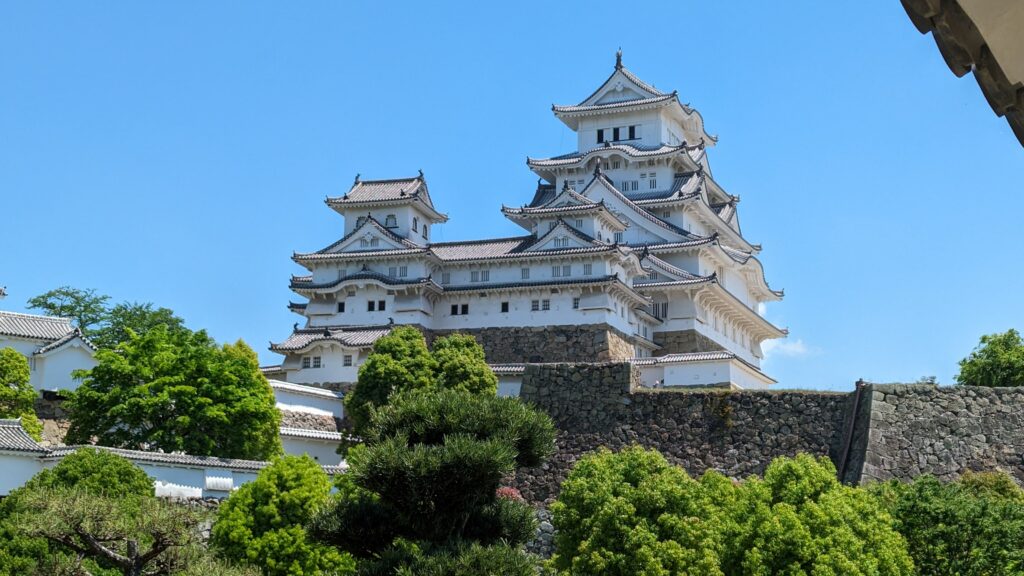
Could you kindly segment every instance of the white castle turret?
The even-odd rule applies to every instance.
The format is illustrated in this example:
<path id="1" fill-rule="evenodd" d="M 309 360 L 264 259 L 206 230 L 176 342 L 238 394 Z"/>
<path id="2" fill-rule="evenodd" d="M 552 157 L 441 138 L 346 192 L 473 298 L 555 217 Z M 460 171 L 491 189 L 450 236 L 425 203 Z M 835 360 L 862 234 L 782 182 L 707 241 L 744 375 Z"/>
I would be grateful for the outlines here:
<path id="1" fill-rule="evenodd" d="M 517 207 L 502 206 L 502 214 L 525 229 L 525 236 L 474 241 L 431 243 L 430 230 L 448 219 L 435 209 L 422 172 L 412 179 L 356 180 L 346 195 L 325 201 L 345 218 L 344 237 L 321 250 L 292 256 L 309 274 L 292 278 L 291 288 L 307 301 L 289 304 L 305 321 L 288 339 L 270 348 L 285 355 L 280 371 L 289 381 L 304 383 L 351 383 L 374 340 L 398 324 L 417 325 L 429 338 L 458 331 L 475 335 L 492 363 L 630 360 L 641 366 L 644 380 L 672 385 L 730 385 L 753 389 L 774 382 L 760 371 L 761 342 L 786 335 L 758 314 L 762 302 L 781 300 L 782 293 L 769 288 L 756 255 L 761 248 L 742 237 L 737 212 L 738 197 L 729 194 L 712 178 L 707 151 L 717 140 L 706 133 L 700 113 L 680 101 L 676 93 L 662 93 L 623 67 L 619 52 L 613 72 L 599 88 L 576 106 L 553 106 L 554 115 L 578 134 L 578 150 L 551 158 L 526 160 L 540 180 L 530 203 Z"/>

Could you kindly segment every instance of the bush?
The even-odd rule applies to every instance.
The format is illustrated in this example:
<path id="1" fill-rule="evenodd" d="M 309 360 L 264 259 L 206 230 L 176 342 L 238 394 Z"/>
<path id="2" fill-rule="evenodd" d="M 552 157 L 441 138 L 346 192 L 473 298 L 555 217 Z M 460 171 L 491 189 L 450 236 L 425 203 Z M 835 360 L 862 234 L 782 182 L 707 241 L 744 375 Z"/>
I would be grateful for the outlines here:
<path id="1" fill-rule="evenodd" d="M 30 382 L 31 373 L 27 358 L 12 348 L 0 348 L 0 418 L 21 419 L 21 425 L 30 436 L 37 441 L 41 440 L 42 424 L 37 417 L 34 410 L 34 402 L 37 394 Z"/>
<path id="2" fill-rule="evenodd" d="M 870 489 L 885 505 L 896 520 L 896 526 L 907 542 L 919 574 L 931 576 L 1004 576 L 1024 574 L 1024 493 L 1006 474 L 968 474 L 958 482 L 945 484 L 930 476 L 921 477 L 910 483 L 894 481 L 874 485 Z"/>
<path id="3" fill-rule="evenodd" d="M 57 567 L 65 564 L 75 558 L 64 547 L 48 542 L 43 536 L 26 533 L 26 524 L 40 513 L 31 511 L 30 503 L 39 498 L 39 494 L 61 493 L 74 490 L 81 494 L 98 497 L 105 496 L 117 500 L 125 506 L 134 506 L 141 499 L 154 495 L 153 482 L 144 472 L 124 458 L 102 450 L 82 448 L 63 458 L 54 468 L 43 470 L 0 502 L 0 574 L 14 574 L 57 573 Z M 117 573 L 108 571 L 89 561 L 93 576 Z"/>
<path id="4" fill-rule="evenodd" d="M 486 362 L 482 348 L 471 335 L 455 334 L 434 341 L 433 351 L 428 350 L 424 336 L 414 327 L 402 326 L 376 341 L 372 353 L 360 368 L 356 387 L 344 398 L 347 416 L 357 434 L 365 434 L 369 425 L 373 409 L 385 405 L 393 394 L 411 390 L 426 389 L 430 390 L 453 389 L 494 396 L 497 390 L 497 378 Z"/>
<path id="5" fill-rule="evenodd" d="M 633 447 L 616 454 L 604 450 L 577 461 L 552 508 L 557 552 L 551 564 L 560 574 L 647 575 L 678 574 L 682 575 L 785 574 L 846 575 L 910 575 L 913 568 L 904 543 L 892 527 L 892 520 L 876 501 L 863 490 L 839 485 L 831 462 L 802 455 L 795 458 L 778 458 L 768 467 L 764 480 L 753 478 L 739 484 L 712 470 L 695 480 L 654 451 Z"/>
<path id="6" fill-rule="evenodd" d="M 349 451 L 349 473 L 339 481 L 339 497 L 314 520 L 312 530 L 317 538 L 359 557 L 359 574 L 526 574 L 535 569 L 534 560 L 515 548 L 533 535 L 535 521 L 532 509 L 520 500 L 497 497 L 501 480 L 518 466 L 537 466 L 553 451 L 554 429 L 550 419 L 514 399 L 476 394 L 463 390 L 412 390 L 393 396 L 390 403 L 373 412 L 365 444 Z"/>
<path id="7" fill-rule="evenodd" d="M 256 480 L 240 487 L 221 506 L 212 530 L 210 543 L 220 556 L 238 562 L 246 562 L 262 568 L 267 576 L 343 574 L 354 572 L 354 563 L 351 557 L 309 539 L 303 526 L 327 500 L 331 489 L 330 481 L 319 465 L 309 457 L 286 456 L 277 460 L 259 473 Z"/>
<path id="8" fill-rule="evenodd" d="M 960 371 L 956 378 L 959 384 L 966 385 L 994 387 L 1003 386 L 1024 386 L 1024 340 L 1016 330 L 1011 329 L 1004 333 L 981 336 L 979 344 L 968 357 L 960 361 Z"/>

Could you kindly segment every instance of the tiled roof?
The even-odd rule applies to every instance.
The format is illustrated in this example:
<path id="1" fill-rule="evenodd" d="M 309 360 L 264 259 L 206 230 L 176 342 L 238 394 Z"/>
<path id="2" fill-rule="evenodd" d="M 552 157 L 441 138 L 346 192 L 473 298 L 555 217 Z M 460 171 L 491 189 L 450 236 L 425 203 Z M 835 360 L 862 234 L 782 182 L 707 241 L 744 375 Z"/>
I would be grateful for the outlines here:
<path id="1" fill-rule="evenodd" d="M 34 441 L 28 434 L 21 425 L 20 419 L 0 419 L 0 450 L 6 451 L 29 452 L 45 454 L 47 450 Z"/>
<path id="2" fill-rule="evenodd" d="M 688 280 L 705 278 L 675 266 L 657 257 L 647 253 L 644 258 L 654 265 L 672 274 Z"/>
<path id="3" fill-rule="evenodd" d="M 668 145 L 652 146 L 636 146 L 631 144 L 619 143 L 617 144 L 607 144 L 602 147 L 594 148 L 585 152 L 574 152 L 549 158 L 527 158 L 527 165 L 533 167 L 549 167 L 575 164 L 585 159 L 589 156 L 609 151 L 621 151 L 633 158 L 645 158 L 671 154 L 679 151 L 698 148 L 698 146 L 689 146 L 685 143 L 677 146 Z"/>
<path id="4" fill-rule="evenodd" d="M 514 237 L 471 241 L 436 243 L 430 246 L 431 251 L 439 258 L 444 261 L 455 261 L 505 257 L 519 252 L 536 242 L 536 237 L 532 235 Z"/>
<path id="5" fill-rule="evenodd" d="M 625 194 L 629 198 L 638 204 L 653 203 L 675 197 L 678 199 L 687 199 L 699 195 L 701 179 L 695 171 L 689 173 L 677 175 L 668 189 L 657 191 L 649 191 Z"/>
<path id="6" fill-rule="evenodd" d="M 296 311 L 304 311 L 307 307 L 308 303 L 298 303 L 289 301 L 288 306 L 289 310 Z"/>
<path id="7" fill-rule="evenodd" d="M 555 184 L 546 184 L 539 180 L 538 181 L 538 186 L 534 196 L 528 206 L 540 206 L 545 204 L 557 196 L 557 190 Z"/>
<path id="8" fill-rule="evenodd" d="M 720 245 L 721 249 L 734 260 L 744 265 L 748 261 L 749 261 L 752 256 L 750 253 L 732 248 L 724 245 Z"/>
<path id="9" fill-rule="evenodd" d="M 649 281 L 642 279 L 634 280 L 634 288 L 639 291 L 649 288 L 683 286 L 702 284 L 712 282 L 717 280 L 714 274 L 705 277 L 699 276 L 693 276 L 679 280 L 657 281 Z"/>
<path id="10" fill-rule="evenodd" d="M 511 364 L 491 364 L 490 367 L 496 375 L 520 375 L 524 373 L 526 368 L 526 364 L 520 363 L 513 363 Z"/>
<path id="11" fill-rule="evenodd" d="M 595 111 L 599 111 L 638 106 L 652 105 L 674 100 L 678 101 L 677 92 L 639 99 L 626 100 L 603 104 L 588 105 L 562 106 L 554 105 L 551 109 L 556 113 L 573 113 Z"/>
<path id="12" fill-rule="evenodd" d="M 694 237 L 694 234 L 664 220 L 651 213 L 631 200 L 615 187 L 614 183 L 601 171 L 597 171 L 595 175 L 584 189 L 584 193 L 592 187 L 596 181 L 601 180 L 613 194 L 617 197 L 628 207 L 645 219 L 665 229 L 669 230 L 685 237 Z"/>
<path id="13" fill-rule="evenodd" d="M 51 343 L 36 350 L 35 354 L 43 354 L 57 349 L 72 341 L 77 338 L 81 339 L 84 344 L 92 350 L 95 351 L 98 349 L 89 339 L 84 336 L 78 328 L 76 328 L 63 337 Z"/>
<path id="14" fill-rule="evenodd" d="M 267 374 L 274 374 L 278 373 L 282 371 L 282 367 L 281 363 L 276 365 L 267 365 L 258 367 L 262 373 Z"/>
<path id="15" fill-rule="evenodd" d="M 314 439 L 340 442 L 343 438 L 342 434 L 338 432 L 334 432 L 317 430 L 312 430 L 296 428 L 281 427 L 279 431 L 281 436 Z"/>
<path id="16" fill-rule="evenodd" d="M 55 341 L 64 337 L 74 330 L 69 318 L 55 317 L 0 311 L 0 335 L 12 336 L 33 339 Z"/>
<path id="17" fill-rule="evenodd" d="M 428 251 L 424 246 L 420 248 L 409 248 L 395 249 L 335 252 L 319 252 L 293 255 L 293 260 L 300 262 L 328 260 L 360 260 L 380 258 L 385 257 L 412 256 L 425 253 Z"/>
<path id="18" fill-rule="evenodd" d="M 272 389 L 287 391 L 310 396 L 331 399 L 341 399 L 344 395 L 339 392 L 313 386 L 298 384 L 272 379 L 268 381 Z M 280 365 L 276 368 L 280 369 Z"/>
<path id="19" fill-rule="evenodd" d="M 754 370 L 760 373 L 761 371 L 759 367 L 732 352 L 724 351 L 710 351 L 708 352 L 700 352 L 669 354 L 663 356 L 655 357 L 634 358 L 629 360 L 630 363 L 641 366 L 648 365 L 669 364 L 695 362 L 720 361 L 723 360 L 736 360 Z"/>
<path id="20" fill-rule="evenodd" d="M 418 198 L 433 209 L 433 205 L 428 192 L 426 182 L 421 173 L 418 177 L 394 179 L 361 181 L 357 178 L 353 185 L 347 193 L 340 197 L 332 197 L 327 199 L 327 204 L 353 204 L 365 202 L 373 202 L 388 201 Z"/>
<path id="21" fill-rule="evenodd" d="M 702 237 L 695 237 L 694 239 L 680 242 L 673 242 L 653 243 L 642 246 L 638 246 L 637 249 L 646 249 L 653 252 L 662 251 L 667 251 L 690 248 L 710 244 L 717 242 L 719 237 L 716 232 L 710 236 Z"/>
<path id="22" fill-rule="evenodd" d="M 83 445 L 76 445 L 57 448 L 47 453 L 43 459 L 58 459 L 69 455 L 82 448 L 101 450 L 118 455 L 133 461 L 159 463 L 174 465 L 221 468 L 225 469 L 258 471 L 266 467 L 271 463 L 264 461 L 260 461 L 199 456 L 195 456 L 181 453 L 166 453 L 124 449 L 101 446 Z M 335 474 L 344 471 L 342 466 L 322 466 L 327 474 Z"/>
<path id="23" fill-rule="evenodd" d="M 391 326 L 374 326 L 372 327 L 332 327 L 296 329 L 285 341 L 276 344 L 272 343 L 270 349 L 274 351 L 283 352 L 300 350 L 316 342 L 325 341 L 335 341 L 351 348 L 369 348 L 379 338 L 391 332 Z"/>
<path id="24" fill-rule="evenodd" d="M 621 50 L 616 53 L 616 64 L 612 74 L 592 93 L 580 103 L 582 104 L 589 100 L 601 91 L 615 77 L 616 73 L 620 73 L 642 90 L 653 96 L 664 94 L 657 90 L 654 86 L 647 83 L 642 80 L 622 65 L 622 55 Z"/>
<path id="25" fill-rule="evenodd" d="M 350 274 L 338 279 L 322 283 L 312 283 L 312 276 L 292 277 L 292 281 L 290 285 L 291 289 L 321 289 L 334 287 L 342 283 L 354 280 L 373 280 L 378 281 L 384 284 L 396 286 L 405 286 L 430 283 L 433 281 L 429 277 L 417 278 L 395 278 L 379 273 L 368 271 L 364 271 L 353 274 Z"/>

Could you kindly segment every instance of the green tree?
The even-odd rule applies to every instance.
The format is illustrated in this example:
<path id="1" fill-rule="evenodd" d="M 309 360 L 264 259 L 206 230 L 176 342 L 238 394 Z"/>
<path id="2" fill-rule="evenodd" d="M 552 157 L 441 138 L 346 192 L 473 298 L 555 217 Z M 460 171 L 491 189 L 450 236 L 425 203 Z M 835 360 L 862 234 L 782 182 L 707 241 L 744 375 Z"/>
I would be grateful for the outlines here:
<path id="1" fill-rule="evenodd" d="M 561 574 L 726 576 L 730 575 L 912 575 L 912 565 L 901 537 L 892 529 L 892 521 L 877 502 L 863 490 L 842 486 L 835 480 L 835 469 L 827 459 L 816 460 L 809 456 L 776 459 L 766 471 L 764 481 L 753 477 L 739 484 L 712 470 L 695 480 L 679 467 L 672 466 L 657 452 L 634 447 L 615 454 L 606 449 L 580 459 L 564 483 L 557 501 L 552 506 L 557 552 L 551 564 Z"/>
<path id="2" fill-rule="evenodd" d="M 29 299 L 26 306 L 30 309 L 40 310 L 44 315 L 71 318 L 79 329 L 87 336 L 93 334 L 93 328 L 106 320 L 108 312 L 106 306 L 109 296 L 98 294 L 95 289 L 80 289 L 69 286 L 62 286 L 55 289 Z"/>
<path id="3" fill-rule="evenodd" d="M 531 575 L 535 569 L 530 558 L 514 548 L 532 536 L 535 522 L 532 509 L 523 502 L 497 496 L 501 480 L 519 466 L 538 466 L 554 450 L 554 428 L 549 418 L 515 399 L 475 394 L 462 390 L 413 389 L 394 395 L 389 403 L 374 411 L 365 435 L 366 443 L 349 451 L 349 473 L 339 481 L 340 496 L 313 520 L 313 533 L 317 538 L 359 557 L 360 575 L 458 573 Z M 472 572 L 474 565 L 484 571 Z"/>
<path id="4" fill-rule="evenodd" d="M 436 340 L 433 346 L 432 354 L 438 364 L 435 374 L 437 386 L 441 388 L 465 390 L 473 393 L 494 395 L 497 391 L 498 380 L 493 371 L 486 362 L 483 348 L 478 344 L 473 336 L 461 334 L 454 334 Z"/>
<path id="5" fill-rule="evenodd" d="M 428 349 L 423 334 L 413 327 L 403 326 L 394 329 L 391 333 L 375 342 L 373 351 L 360 369 L 356 386 L 345 398 L 346 415 L 356 433 L 362 435 L 369 424 L 372 409 L 385 405 L 392 394 L 413 389 L 458 389 L 476 393 L 494 395 L 497 390 L 497 378 L 486 362 L 482 348 L 471 335 L 456 334 L 436 339 L 432 351 Z"/>
<path id="6" fill-rule="evenodd" d="M 116 350 L 100 350 L 96 355 L 98 366 L 77 375 L 84 381 L 65 403 L 71 424 L 66 439 L 68 443 L 85 443 L 94 437 L 103 445 L 123 448 L 174 451 L 234 458 L 267 459 L 281 452 L 278 430 L 280 418 L 271 388 L 259 369 L 256 355 L 244 342 L 219 346 L 203 332 L 169 332 L 166 326 L 160 325 L 141 335 L 134 334 Z"/>
<path id="7" fill-rule="evenodd" d="M 53 468 L 43 470 L 0 502 L 0 574 L 61 574 L 61 566 L 78 564 L 75 556 L 59 545 L 50 542 L 41 535 L 31 535 L 24 530 L 26 519 L 32 512 L 26 502 L 40 493 L 48 494 L 71 490 L 98 496 L 103 495 L 127 503 L 154 495 L 153 482 L 145 473 L 126 459 L 102 450 L 83 448 L 65 457 Z M 93 576 L 110 573 L 90 562 Z"/>
<path id="8" fill-rule="evenodd" d="M 34 408 L 34 402 L 37 394 L 30 382 L 30 369 L 28 361 L 23 355 L 12 348 L 1 348 L 0 353 L 0 418 L 20 418 L 22 426 L 29 435 L 37 441 L 42 439 L 42 424 L 36 415 Z"/>
<path id="9" fill-rule="evenodd" d="M 138 334 L 144 334 L 158 326 L 162 325 L 167 327 L 168 332 L 174 333 L 185 331 L 184 320 L 174 314 L 172 310 L 162 307 L 156 308 L 152 303 L 124 302 L 113 306 L 107 313 L 101 326 L 94 331 L 90 338 L 95 345 L 101 348 L 114 349 L 119 344 L 130 339 L 129 331 Z"/>
<path id="10" fill-rule="evenodd" d="M 1007 576 L 1024 574 L 1024 493 L 1006 474 L 969 474 L 959 481 L 945 484 L 931 476 L 923 476 L 910 483 L 894 481 L 873 485 L 870 489 L 885 505 L 897 521 L 896 526 L 906 540 L 918 572 L 923 576 Z"/>
<path id="11" fill-rule="evenodd" d="M 979 345 L 967 357 L 960 361 L 960 371 L 956 378 L 959 385 L 965 385 L 995 387 L 1004 386 L 1024 386 L 1024 341 L 1018 331 L 1011 329 L 1004 333 L 985 335 L 981 337 Z"/>
<path id="12" fill-rule="evenodd" d="M 286 456 L 277 460 L 259 473 L 256 480 L 244 485 L 236 491 L 221 505 L 211 535 L 211 546 L 220 556 L 233 561 L 250 563 L 263 569 L 266 576 L 310 576 L 326 574 L 346 574 L 354 572 L 354 561 L 352 557 L 308 538 L 304 525 L 329 498 L 331 483 L 321 467 L 309 457 Z"/>

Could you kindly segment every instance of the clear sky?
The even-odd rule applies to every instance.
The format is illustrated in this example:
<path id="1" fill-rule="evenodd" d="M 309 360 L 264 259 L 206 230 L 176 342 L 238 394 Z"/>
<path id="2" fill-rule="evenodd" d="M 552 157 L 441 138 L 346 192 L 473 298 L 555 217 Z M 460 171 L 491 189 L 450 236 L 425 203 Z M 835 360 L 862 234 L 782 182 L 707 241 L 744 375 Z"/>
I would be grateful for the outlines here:
<path id="1" fill-rule="evenodd" d="M 1017 242 L 1024 205 L 1024 152 L 1003 119 L 994 116 L 972 77 L 957 79 L 947 68 L 931 38 L 917 33 L 897 0 L 862 2 L 608 2 L 446 3 L 258 2 L 88 3 L 0 2 L 0 282 L 10 294 L 0 308 L 22 312 L 26 299 L 64 283 L 168 307 L 223 342 L 242 338 L 256 348 L 265 364 L 279 361 L 266 344 L 286 337 L 299 317 L 287 311 L 289 275 L 303 271 L 289 259 L 291 252 L 321 249 L 341 236 L 342 219 L 321 201 L 346 191 L 357 171 L 368 179 L 426 174 L 435 203 L 451 220 L 433 232 L 436 241 L 521 234 L 498 210 L 530 201 L 536 180 L 524 158 L 571 152 L 575 137 L 550 113 L 550 105 L 580 102 L 608 76 L 621 45 L 626 66 L 646 81 L 679 95 L 702 113 L 709 132 L 721 136 L 710 157 L 715 178 L 730 192 L 739 196 L 744 235 L 765 247 L 761 257 L 771 286 L 786 289 L 786 300 L 768 307 L 768 317 L 792 335 L 770 352 L 764 368 L 785 387 L 850 389 L 854 380 L 905 381 L 931 374 L 948 383 L 981 334 L 1024 327 L 1024 260 Z"/>

